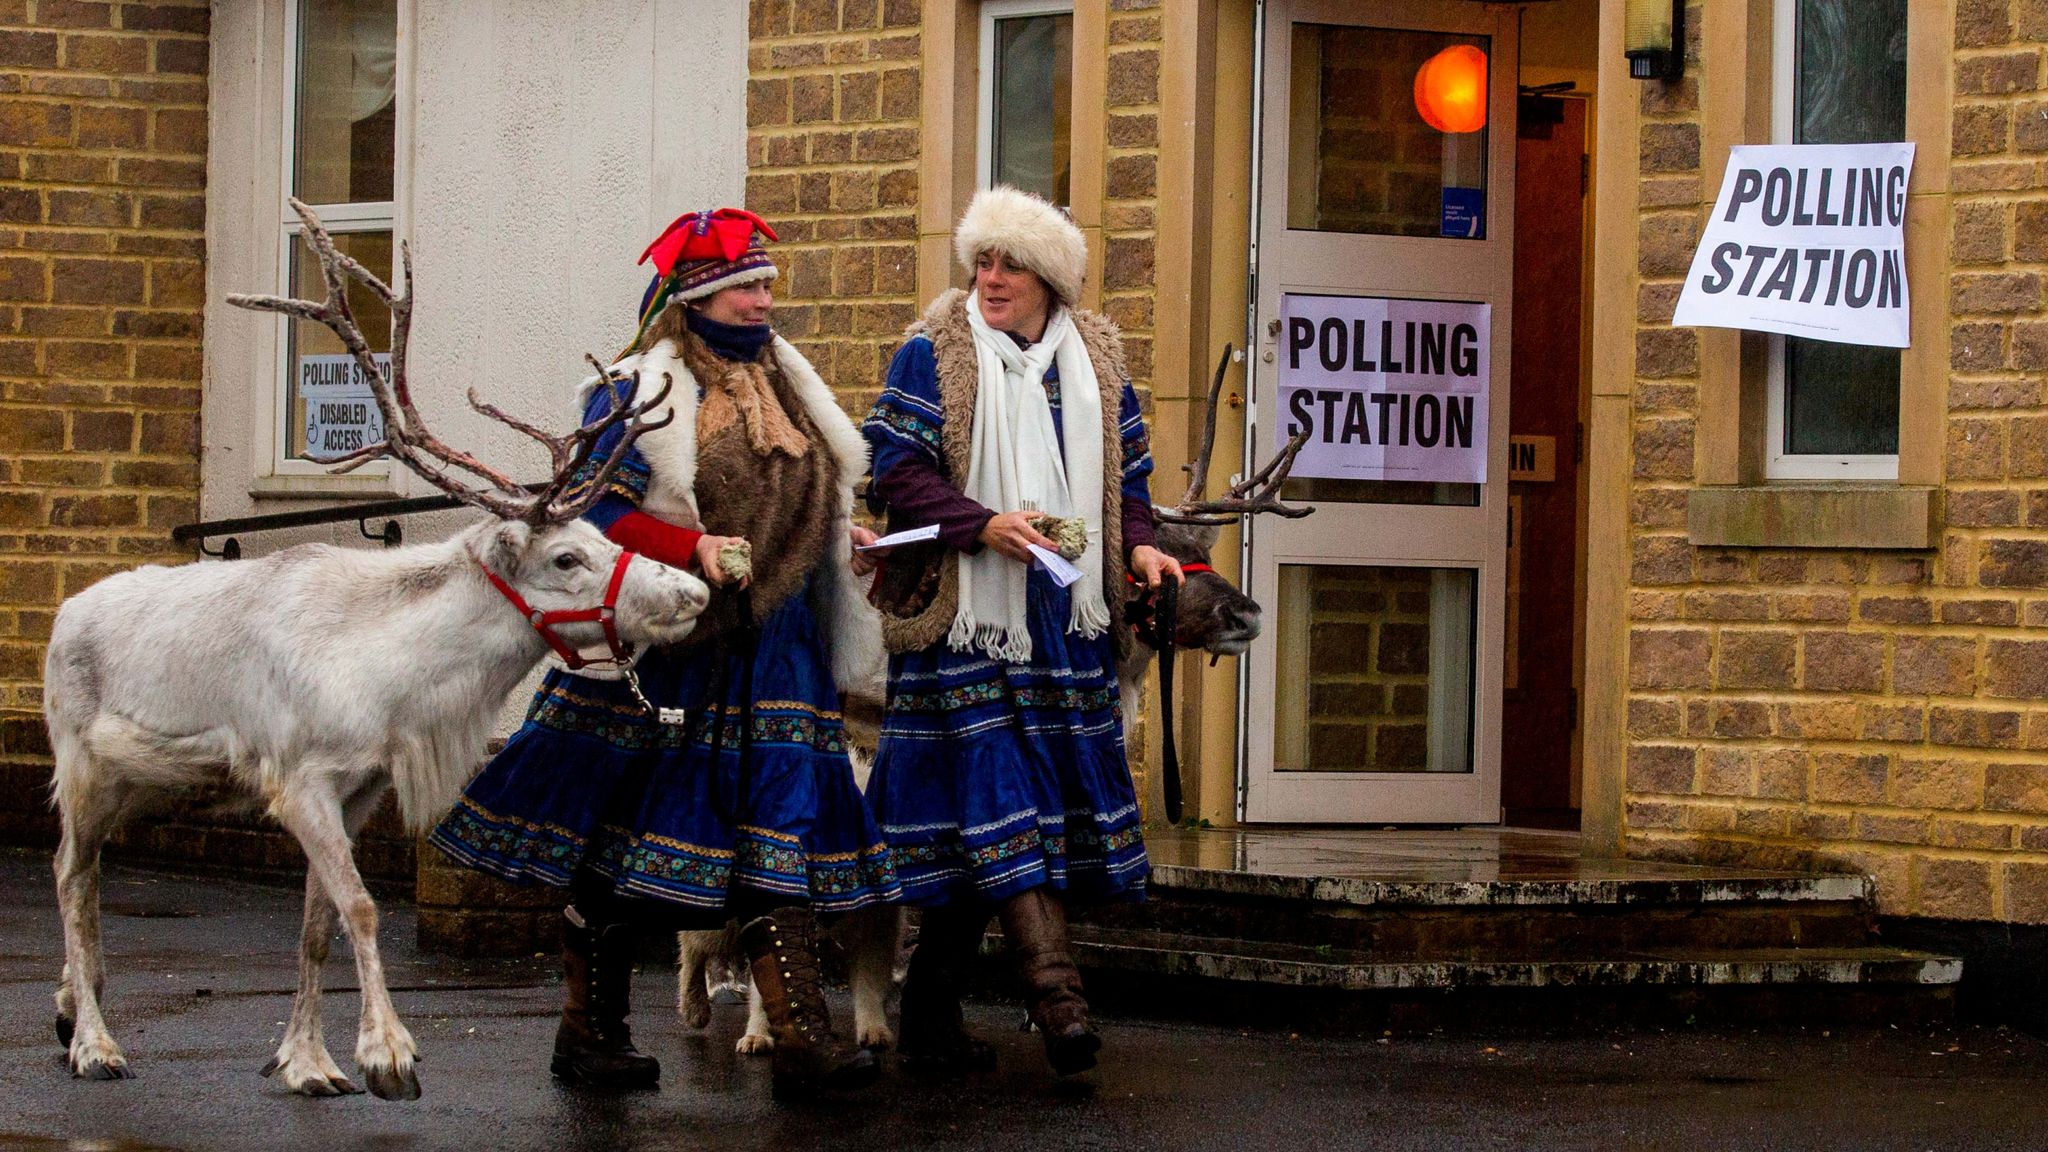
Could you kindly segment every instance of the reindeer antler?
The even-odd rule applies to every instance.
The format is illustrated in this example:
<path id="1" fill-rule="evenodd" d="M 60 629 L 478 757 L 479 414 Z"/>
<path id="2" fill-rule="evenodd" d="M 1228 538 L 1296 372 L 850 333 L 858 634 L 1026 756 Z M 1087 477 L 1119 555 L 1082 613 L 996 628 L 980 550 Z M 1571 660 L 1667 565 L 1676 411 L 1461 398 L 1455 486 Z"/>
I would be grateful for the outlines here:
<path id="1" fill-rule="evenodd" d="M 320 302 L 271 295 L 229 294 L 228 303 L 253 310 L 272 311 L 325 325 L 341 340 L 368 381 L 384 422 L 385 439 L 335 460 L 331 471 L 344 474 L 375 458 L 393 458 L 448 494 L 503 518 L 538 524 L 557 523 L 578 517 L 600 498 L 634 441 L 643 433 L 668 425 L 674 413 L 648 423 L 643 416 L 665 403 L 672 382 L 667 376 L 654 397 L 629 404 L 638 389 L 638 374 L 615 375 L 587 356 L 614 397 L 610 414 L 565 436 L 555 436 L 483 402 L 472 388 L 467 399 L 476 411 L 513 428 L 550 449 L 552 478 L 537 487 L 521 484 L 466 453 L 450 447 L 428 430 L 411 397 L 406 358 L 413 308 L 410 245 L 399 245 L 405 293 L 398 293 L 353 258 L 340 251 L 312 209 L 294 197 L 288 201 L 304 224 L 306 243 L 320 261 L 327 296 Z M 347 283 L 351 278 L 375 293 L 391 311 L 391 377 L 387 380 L 379 369 L 347 298 Z M 623 424 L 621 440 L 587 483 L 576 480 L 602 436 Z M 475 487 L 451 472 L 455 468 L 483 480 L 489 487 Z"/>
<path id="2" fill-rule="evenodd" d="M 1182 501 L 1173 507 L 1155 509 L 1155 518 L 1163 522 L 1203 525 L 1226 525 L 1247 514 L 1272 513 L 1288 518 L 1302 518 L 1315 510 L 1313 506 L 1295 507 L 1282 504 L 1278 494 L 1309 435 L 1307 429 L 1294 435 L 1286 447 L 1253 476 L 1230 488 L 1223 497 L 1213 500 L 1202 499 L 1215 438 L 1218 405 L 1226 371 L 1234 349 L 1227 343 L 1215 369 L 1208 395 L 1203 439 L 1195 459 L 1183 468 L 1190 473 L 1190 482 Z"/>

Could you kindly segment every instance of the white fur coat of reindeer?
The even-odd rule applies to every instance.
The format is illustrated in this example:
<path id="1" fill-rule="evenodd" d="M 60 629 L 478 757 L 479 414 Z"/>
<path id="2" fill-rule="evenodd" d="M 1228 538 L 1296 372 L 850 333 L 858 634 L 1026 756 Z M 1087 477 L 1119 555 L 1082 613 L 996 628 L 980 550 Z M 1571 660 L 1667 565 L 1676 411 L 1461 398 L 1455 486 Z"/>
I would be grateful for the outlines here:
<path id="1" fill-rule="evenodd" d="M 371 382 L 388 434 L 343 466 L 386 455 L 495 517 L 446 541 L 377 553 L 306 544 L 258 560 L 143 568 L 109 577 L 64 603 L 54 625 L 45 664 L 45 711 L 56 761 L 53 792 L 62 827 L 54 871 L 64 928 L 65 963 L 57 995 L 58 1031 L 74 1076 L 115 1080 L 132 1074 L 101 1013 L 105 979 L 98 914 L 99 851 L 115 827 L 183 789 L 218 784 L 258 801 L 301 844 L 308 860 L 298 991 L 284 1038 L 269 1067 L 295 1093 L 330 1096 L 360 1090 L 332 1061 L 321 1034 L 320 976 L 337 922 L 349 937 L 363 993 L 355 1059 L 369 1090 L 383 1098 L 417 1098 L 416 1044 L 391 1005 L 376 941 L 378 914 L 353 861 L 351 839 L 393 787 L 407 826 L 420 831 L 443 814 L 482 758 L 489 726 L 512 691 L 556 641 L 571 649 L 606 643 L 615 661 L 628 655 L 594 622 L 556 624 L 553 641 L 491 581 L 492 573 L 538 613 L 593 608 L 610 598 L 620 642 L 636 648 L 683 639 L 708 601 L 708 589 L 692 575 L 625 554 L 578 516 L 604 489 L 623 447 L 589 484 L 573 486 L 601 434 L 622 425 L 625 446 L 656 425 L 642 420 L 661 394 L 566 436 L 552 436 L 470 398 L 476 407 L 547 446 L 555 470 L 549 483 L 531 490 L 432 437 L 413 406 L 404 367 L 412 304 L 340 252 L 310 209 L 293 200 L 327 280 L 325 302 L 230 296 L 230 302 L 325 323 L 339 334 Z M 348 278 L 376 293 L 392 307 L 392 375 L 384 381 L 345 301 Z M 458 481 L 458 471 L 483 480 L 485 488 Z"/>

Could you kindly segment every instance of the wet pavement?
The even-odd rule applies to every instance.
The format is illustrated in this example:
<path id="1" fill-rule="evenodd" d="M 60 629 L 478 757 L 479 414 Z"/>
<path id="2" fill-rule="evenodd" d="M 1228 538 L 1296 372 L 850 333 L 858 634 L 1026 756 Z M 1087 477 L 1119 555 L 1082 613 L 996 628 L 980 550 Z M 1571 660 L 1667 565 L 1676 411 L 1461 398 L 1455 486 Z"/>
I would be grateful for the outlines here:
<path id="1" fill-rule="evenodd" d="M 557 1089 L 545 1072 L 559 993 L 546 960 L 458 963 L 414 954 L 410 909 L 389 904 L 383 933 L 395 1000 L 421 1044 L 425 1099 L 404 1105 L 369 1098 L 297 1099 L 256 1074 L 280 1038 L 295 978 L 298 891 L 111 868 L 104 890 L 109 1019 L 139 1078 L 114 1084 L 73 1081 L 63 1069 L 53 1035 L 50 992 L 62 953 L 45 856 L 0 850 L 0 1152 L 279 1149 L 936 1149 L 940 1148 L 1121 1149 L 1415 1148 L 2036 1149 L 2048 1146 L 2048 1044 L 2018 1032 L 1980 1027 L 1750 1033 L 1737 1031 L 1589 1032 L 1541 1040 L 1297 1038 L 1283 1027 L 1249 1033 L 1107 1017 L 1105 1067 L 1073 1082 L 1052 1082 L 1011 1005 L 974 1005 L 970 1022 L 1000 1048 L 1000 1071 L 956 1084 L 927 1084 L 891 1070 L 875 1090 L 855 1100 L 792 1107 L 769 1101 L 767 1062 L 734 1054 L 744 1008 L 720 1005 L 708 1032 L 691 1033 L 673 1016 L 674 978 L 652 969 L 636 981 L 636 1038 L 665 1064 L 661 1093 L 599 1098 Z M 343 945 L 328 969 L 327 1032 L 336 1058 L 352 1072 L 353 969 Z"/>

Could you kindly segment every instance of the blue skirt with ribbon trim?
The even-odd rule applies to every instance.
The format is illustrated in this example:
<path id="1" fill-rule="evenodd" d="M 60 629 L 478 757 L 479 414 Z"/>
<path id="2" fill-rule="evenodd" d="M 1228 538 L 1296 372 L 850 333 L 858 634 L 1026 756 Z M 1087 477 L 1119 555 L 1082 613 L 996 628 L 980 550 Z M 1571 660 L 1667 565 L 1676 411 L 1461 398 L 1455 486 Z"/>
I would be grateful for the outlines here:
<path id="1" fill-rule="evenodd" d="M 810 903 L 820 913 L 841 912 L 902 897 L 889 852 L 853 777 L 834 683 L 815 617 L 800 593 L 775 610 L 762 625 L 754 663 L 750 771 L 740 777 L 739 729 L 749 711 L 737 657 L 725 660 L 711 645 L 653 650 L 637 666 L 642 688 L 653 705 L 689 709 L 688 725 L 662 724 L 641 707 L 628 684 L 550 670 L 533 700 L 524 724 L 465 790 L 462 800 L 428 837 L 434 845 L 463 864 L 515 881 L 565 885 L 583 862 L 611 880 L 619 893 L 720 913 L 731 896 L 747 891 Z M 723 733 L 709 705 L 715 694 L 723 699 Z"/>
<path id="2" fill-rule="evenodd" d="M 929 648 L 891 658 L 888 708 L 867 796 L 892 851 L 907 901 L 927 906 L 967 900 L 995 901 L 1045 884 L 1083 902 L 1141 898 L 1148 869 L 1132 777 L 1126 760 L 1113 643 L 1107 634 L 1089 640 L 1066 632 L 1071 597 L 1043 572 L 1033 569 L 1027 587 L 1027 624 L 1034 644 L 1032 661 L 1017 665 L 951 649 L 943 639 Z"/>

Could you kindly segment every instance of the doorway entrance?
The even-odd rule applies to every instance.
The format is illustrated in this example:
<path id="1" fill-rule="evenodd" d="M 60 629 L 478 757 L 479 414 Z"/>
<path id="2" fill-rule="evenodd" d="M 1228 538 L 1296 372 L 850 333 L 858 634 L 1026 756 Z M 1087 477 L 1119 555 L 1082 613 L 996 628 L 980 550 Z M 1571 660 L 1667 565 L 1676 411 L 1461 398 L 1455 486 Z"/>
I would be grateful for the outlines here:
<path id="1" fill-rule="evenodd" d="M 1518 321 L 1512 351 L 1509 485 L 1509 546 L 1503 718 L 1515 741 L 1501 775 L 1503 820 L 1517 826 L 1577 829 L 1578 794 L 1574 775 L 1582 661 L 1577 609 L 1583 598 L 1581 463 L 1585 389 L 1582 335 L 1586 197 L 1589 191 L 1586 100 L 1570 96 L 1525 93 L 1518 102 L 1515 285 Z"/>
<path id="2" fill-rule="evenodd" d="M 1508 384 L 1512 358 L 1517 18 L 1513 9 L 1458 0 L 1267 0 L 1260 35 L 1262 81 L 1256 130 L 1255 316 L 1247 463 L 1265 462 L 1297 431 L 1310 434 L 1283 495 L 1318 506 L 1314 517 L 1256 523 L 1248 531 L 1245 573 L 1273 623 L 1246 657 L 1244 819 L 1251 822 L 1492 823 L 1500 821 L 1508 511 Z"/>

